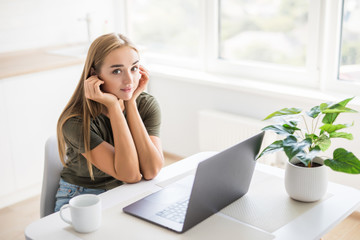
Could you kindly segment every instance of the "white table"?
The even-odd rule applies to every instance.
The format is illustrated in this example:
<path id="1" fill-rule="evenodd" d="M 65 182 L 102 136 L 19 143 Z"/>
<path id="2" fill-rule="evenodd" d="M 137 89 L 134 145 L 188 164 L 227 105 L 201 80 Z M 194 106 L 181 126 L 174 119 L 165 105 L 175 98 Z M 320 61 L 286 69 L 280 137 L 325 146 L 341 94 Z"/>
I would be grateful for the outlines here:
<path id="1" fill-rule="evenodd" d="M 163 169 L 155 179 L 134 184 L 127 184 L 111 190 L 100 195 L 103 202 L 103 220 L 101 228 L 95 232 L 87 234 L 76 233 L 71 227 L 60 219 L 59 213 L 55 213 L 31 223 L 25 230 L 26 239 L 156 239 L 254 239 L 259 240 L 282 239 L 303 240 L 319 239 L 341 221 L 353 212 L 360 204 L 360 191 L 349 187 L 329 182 L 328 193 L 325 198 L 315 203 L 303 203 L 292 200 L 286 194 L 283 183 L 284 170 L 257 163 L 249 192 L 242 198 L 197 225 L 183 234 L 178 234 L 121 212 L 122 208 L 128 204 L 142 197 L 159 190 L 171 183 L 188 175 L 193 174 L 198 163 L 216 153 L 214 152 L 202 152 L 175 163 Z"/>

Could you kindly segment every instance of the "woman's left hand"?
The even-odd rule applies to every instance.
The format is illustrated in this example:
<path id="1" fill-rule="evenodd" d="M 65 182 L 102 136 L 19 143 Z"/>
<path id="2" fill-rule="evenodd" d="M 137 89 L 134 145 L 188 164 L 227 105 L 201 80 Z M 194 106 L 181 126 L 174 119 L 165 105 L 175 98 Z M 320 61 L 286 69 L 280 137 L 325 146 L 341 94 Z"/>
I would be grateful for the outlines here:
<path id="1" fill-rule="evenodd" d="M 139 72 L 141 75 L 140 79 L 139 80 L 138 86 L 134 92 L 131 99 L 128 101 L 135 101 L 140 94 L 145 90 L 147 85 L 149 81 L 149 74 L 147 70 L 142 66 L 139 67 Z"/>

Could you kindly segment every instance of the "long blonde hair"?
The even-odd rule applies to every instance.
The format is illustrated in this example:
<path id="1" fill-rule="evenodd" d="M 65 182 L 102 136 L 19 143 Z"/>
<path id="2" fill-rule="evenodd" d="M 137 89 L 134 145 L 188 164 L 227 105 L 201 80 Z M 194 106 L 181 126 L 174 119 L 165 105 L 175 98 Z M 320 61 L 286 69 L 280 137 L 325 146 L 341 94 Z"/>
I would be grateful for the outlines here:
<path id="1" fill-rule="evenodd" d="M 57 125 L 57 134 L 59 154 L 62 164 L 66 167 L 65 157 L 66 147 L 63 132 L 63 126 L 67 120 L 73 117 L 78 117 L 82 119 L 82 123 L 83 129 L 82 128 L 85 153 L 90 152 L 90 118 L 95 118 L 105 111 L 105 107 L 101 104 L 86 98 L 84 91 L 84 81 L 91 76 L 91 68 L 93 68 L 97 71 L 100 71 L 101 67 L 106 56 L 113 50 L 126 46 L 130 47 L 138 52 L 137 48 L 124 36 L 120 34 L 110 33 L 101 36 L 94 40 L 89 49 L 81 77 L 73 94 L 60 116 Z M 87 165 L 91 179 L 94 180 L 92 165 L 90 159 L 87 159 Z"/>

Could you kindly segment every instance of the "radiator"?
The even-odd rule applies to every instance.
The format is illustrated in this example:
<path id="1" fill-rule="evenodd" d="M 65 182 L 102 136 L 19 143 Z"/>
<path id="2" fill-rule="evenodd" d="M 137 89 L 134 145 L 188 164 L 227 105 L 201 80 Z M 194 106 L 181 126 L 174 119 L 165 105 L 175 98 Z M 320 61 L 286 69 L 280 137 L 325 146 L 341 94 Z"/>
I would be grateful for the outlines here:
<path id="1" fill-rule="evenodd" d="M 220 151 L 225 149 L 256 134 L 260 132 L 263 127 L 269 125 L 269 122 L 265 122 L 260 120 L 214 110 L 202 110 L 198 112 L 198 125 L 199 133 L 198 131 L 199 147 L 201 151 Z M 257 161 L 273 166 L 283 167 L 283 159 L 277 154 L 270 154 L 262 157 Z M 266 132 L 261 150 L 276 140 L 278 135 Z"/>

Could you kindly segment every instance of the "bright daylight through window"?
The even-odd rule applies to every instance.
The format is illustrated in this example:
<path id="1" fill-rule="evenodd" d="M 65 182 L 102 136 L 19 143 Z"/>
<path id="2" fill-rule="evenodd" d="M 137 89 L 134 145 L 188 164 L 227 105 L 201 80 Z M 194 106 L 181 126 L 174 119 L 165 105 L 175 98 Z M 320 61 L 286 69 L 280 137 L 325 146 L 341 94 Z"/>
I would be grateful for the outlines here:
<path id="1" fill-rule="evenodd" d="M 306 51 L 308 35 L 307 24 L 308 26 L 308 19 L 309 5 L 308 1 L 286 0 L 270 0 L 266 1 L 260 0 L 255 0 L 251 1 L 245 0 L 221 0 L 220 11 L 220 58 L 236 61 L 253 61 L 296 66 L 304 66 L 306 59 Z"/>
<path id="2" fill-rule="evenodd" d="M 199 1 L 189 0 L 132 0 L 129 6 L 129 12 L 130 34 L 132 39 L 141 46 L 145 47 L 145 52 L 157 53 L 163 55 L 169 55 L 183 57 L 198 57 L 199 53 L 200 27 L 201 22 Z"/>
<path id="3" fill-rule="evenodd" d="M 344 0 L 343 12 L 342 19 L 342 35 L 341 52 L 339 68 L 339 74 L 338 78 L 341 80 L 357 81 L 360 82 L 360 0 Z"/>
<path id="4" fill-rule="evenodd" d="M 259 81 L 305 87 L 309 89 L 333 90 L 357 93 L 360 87 L 360 0 L 177 0 L 128 0 L 126 5 L 128 9 L 126 16 L 128 34 L 133 41 L 145 50 L 144 58 L 155 64 L 200 70 L 212 73 L 234 76 L 240 79 Z"/>

